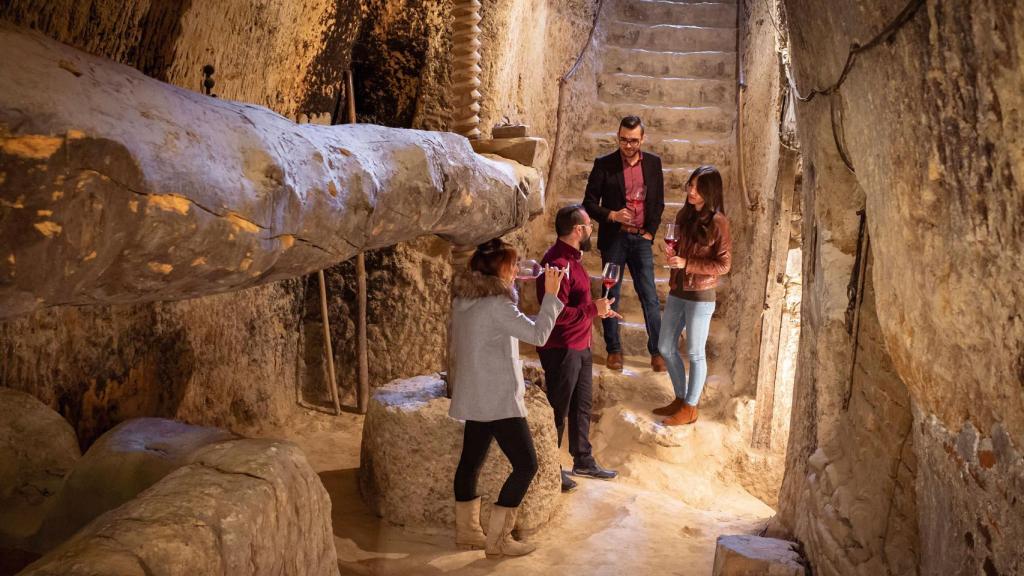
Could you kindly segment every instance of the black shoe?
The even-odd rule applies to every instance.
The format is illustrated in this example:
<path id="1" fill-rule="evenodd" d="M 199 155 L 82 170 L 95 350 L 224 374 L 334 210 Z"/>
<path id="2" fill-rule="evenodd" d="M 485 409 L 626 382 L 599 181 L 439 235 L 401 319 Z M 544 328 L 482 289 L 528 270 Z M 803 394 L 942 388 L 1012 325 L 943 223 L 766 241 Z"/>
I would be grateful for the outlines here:
<path id="1" fill-rule="evenodd" d="M 564 493 L 568 493 L 576 490 L 577 486 L 577 482 L 573 480 L 565 470 L 560 470 L 561 480 L 561 491 Z"/>
<path id="2" fill-rule="evenodd" d="M 579 476 L 584 476 L 599 479 L 612 479 L 617 477 L 617 471 L 606 469 L 602 467 L 594 461 L 591 462 L 583 465 L 575 464 L 573 468 L 573 474 Z"/>

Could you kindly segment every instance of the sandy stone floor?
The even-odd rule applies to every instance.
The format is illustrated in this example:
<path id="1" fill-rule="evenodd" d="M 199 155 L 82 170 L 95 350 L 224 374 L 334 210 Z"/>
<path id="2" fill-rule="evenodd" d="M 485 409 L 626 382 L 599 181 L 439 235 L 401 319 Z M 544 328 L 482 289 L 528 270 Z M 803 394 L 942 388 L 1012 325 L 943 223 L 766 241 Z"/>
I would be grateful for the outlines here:
<path id="1" fill-rule="evenodd" d="M 710 575 L 717 535 L 754 533 L 763 529 L 774 510 L 743 489 L 735 478 L 742 433 L 707 414 L 694 426 L 671 430 L 658 425 L 649 408 L 667 402 L 671 394 L 667 377 L 628 364 L 624 373 L 595 372 L 595 379 L 603 387 L 604 407 L 591 435 L 599 462 L 620 471 L 620 477 L 612 482 L 580 478 L 577 491 L 561 495 L 561 506 L 549 525 L 524 537 L 540 546 L 533 554 L 517 559 L 488 560 L 482 551 L 457 550 L 449 533 L 425 534 L 391 526 L 374 516 L 360 499 L 357 486 L 361 417 L 347 413 L 339 417 L 314 413 L 284 434 L 302 446 L 330 494 L 341 574 L 466 575 L 499 574 L 647 574 Z M 571 468 L 571 459 L 566 452 L 562 462 Z"/>

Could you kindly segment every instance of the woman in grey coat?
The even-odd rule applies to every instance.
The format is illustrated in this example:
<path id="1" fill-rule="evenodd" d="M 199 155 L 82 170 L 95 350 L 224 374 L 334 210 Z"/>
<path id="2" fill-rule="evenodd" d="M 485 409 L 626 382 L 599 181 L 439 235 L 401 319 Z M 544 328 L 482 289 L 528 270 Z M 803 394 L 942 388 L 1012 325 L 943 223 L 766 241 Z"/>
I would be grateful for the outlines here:
<path id="1" fill-rule="evenodd" d="M 525 388 L 518 350 L 519 339 L 538 346 L 546 341 L 563 306 L 557 295 L 564 272 L 553 268 L 544 272 L 545 293 L 537 319 L 533 321 L 517 308 L 518 297 L 513 285 L 517 260 L 516 249 L 496 239 L 479 246 L 471 259 L 469 269 L 456 275 L 453 289 L 452 326 L 451 330 L 453 361 L 451 366 L 452 390 L 450 416 L 466 421 L 463 448 L 454 481 L 456 505 L 456 544 L 465 547 L 485 548 L 488 556 L 518 556 L 534 551 L 534 546 L 514 540 L 511 535 L 519 506 L 537 470 L 537 458 L 527 423 L 524 399 Z M 477 479 L 493 438 L 513 466 L 492 511 L 486 537 L 479 523 L 480 499 L 476 492 Z"/>

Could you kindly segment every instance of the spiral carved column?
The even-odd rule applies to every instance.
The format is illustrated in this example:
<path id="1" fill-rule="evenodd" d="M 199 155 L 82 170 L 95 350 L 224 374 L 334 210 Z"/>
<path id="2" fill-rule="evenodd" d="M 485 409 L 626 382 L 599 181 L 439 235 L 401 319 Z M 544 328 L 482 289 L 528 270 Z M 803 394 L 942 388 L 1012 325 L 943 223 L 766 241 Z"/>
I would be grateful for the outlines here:
<path id="1" fill-rule="evenodd" d="M 479 51 L 481 44 L 478 38 L 481 31 L 478 25 L 481 20 L 479 13 L 481 6 L 480 0 L 456 0 L 453 10 L 454 17 L 453 36 L 453 99 L 454 109 L 451 130 L 472 140 L 480 137 L 479 125 L 480 119 L 478 114 L 480 110 L 479 100 L 481 95 L 478 89 L 481 83 L 479 77 L 481 70 L 479 63 L 481 59 Z"/>

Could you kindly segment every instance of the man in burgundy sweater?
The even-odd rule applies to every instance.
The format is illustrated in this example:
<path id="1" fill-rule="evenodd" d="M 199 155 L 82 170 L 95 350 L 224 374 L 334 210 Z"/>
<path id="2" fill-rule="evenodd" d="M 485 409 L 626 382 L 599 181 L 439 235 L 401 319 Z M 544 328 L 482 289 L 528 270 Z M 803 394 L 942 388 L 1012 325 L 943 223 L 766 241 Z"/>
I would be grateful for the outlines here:
<path id="1" fill-rule="evenodd" d="M 601 467 L 593 457 L 589 436 L 592 402 L 592 376 L 591 331 L 594 317 L 608 318 L 621 317 L 611 309 L 611 301 L 604 298 L 592 301 L 589 275 L 582 264 L 582 251 L 589 250 L 593 227 L 585 210 L 579 205 L 561 208 L 556 215 L 555 226 L 558 239 L 543 257 L 542 264 L 568 269 L 557 296 L 565 305 L 547 342 L 537 349 L 545 375 L 548 400 L 553 409 L 559 445 L 561 446 L 566 417 L 569 423 L 569 451 L 574 460 L 573 474 L 603 479 L 614 478 L 618 473 Z M 562 491 L 567 492 L 573 490 L 577 484 L 562 470 Z M 543 284 L 538 282 L 538 298 L 542 298 Z"/>

